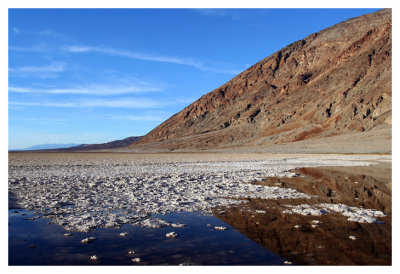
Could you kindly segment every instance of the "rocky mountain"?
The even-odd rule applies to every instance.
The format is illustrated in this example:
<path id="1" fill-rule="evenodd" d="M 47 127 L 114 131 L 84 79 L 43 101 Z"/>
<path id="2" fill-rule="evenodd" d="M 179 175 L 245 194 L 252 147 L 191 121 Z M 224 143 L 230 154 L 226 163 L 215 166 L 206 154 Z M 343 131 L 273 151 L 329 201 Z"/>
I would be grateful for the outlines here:
<path id="1" fill-rule="evenodd" d="M 232 148 L 244 146 L 263 147 L 357 133 L 371 133 L 385 130 L 391 139 L 392 95 L 392 68 L 391 64 L 392 52 L 392 17 L 390 8 L 351 19 L 321 31 L 291 44 L 257 63 L 220 87 L 210 92 L 167 120 L 130 147 L 135 148 L 185 149 L 194 150 Z"/>

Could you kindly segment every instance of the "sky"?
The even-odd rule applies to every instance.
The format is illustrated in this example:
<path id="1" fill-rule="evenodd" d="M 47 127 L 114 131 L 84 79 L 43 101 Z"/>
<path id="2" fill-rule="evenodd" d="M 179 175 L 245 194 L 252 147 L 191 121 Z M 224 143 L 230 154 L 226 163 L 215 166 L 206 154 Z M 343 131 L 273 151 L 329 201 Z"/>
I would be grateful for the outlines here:
<path id="1" fill-rule="evenodd" d="M 207 93 L 222 85 L 252 65 L 291 43 L 323 29 L 353 17 L 373 12 L 378 9 L 8 9 L 8 149 L 18 149 L 40 144 L 82 143 L 101 143 L 129 137 L 144 135 L 168 118 Z"/>

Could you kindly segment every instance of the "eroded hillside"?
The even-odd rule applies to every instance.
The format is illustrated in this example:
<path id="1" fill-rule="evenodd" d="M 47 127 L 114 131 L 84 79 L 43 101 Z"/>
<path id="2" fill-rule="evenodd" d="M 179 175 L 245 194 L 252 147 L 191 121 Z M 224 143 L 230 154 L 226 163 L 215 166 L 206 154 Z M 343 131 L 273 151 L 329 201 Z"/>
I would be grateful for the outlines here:
<path id="1" fill-rule="evenodd" d="M 131 146 L 137 148 L 149 146 L 155 148 L 178 149 L 204 149 L 229 148 L 243 146 L 267 147 L 271 145 L 359 132 L 367 132 L 391 127 L 392 91 L 391 92 L 392 78 L 391 58 L 392 54 L 391 10 L 382 10 L 374 13 L 351 19 L 295 42 L 257 63 L 225 84 L 207 94 L 170 118 Z"/>

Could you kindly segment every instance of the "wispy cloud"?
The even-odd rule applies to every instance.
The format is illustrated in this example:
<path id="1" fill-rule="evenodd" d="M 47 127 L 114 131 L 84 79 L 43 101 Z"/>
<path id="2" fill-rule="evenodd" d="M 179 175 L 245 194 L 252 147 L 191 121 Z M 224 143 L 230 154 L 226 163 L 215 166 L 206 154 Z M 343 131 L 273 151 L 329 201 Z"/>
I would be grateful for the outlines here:
<path id="1" fill-rule="evenodd" d="M 45 66 L 25 66 L 17 68 L 9 68 L 9 71 L 18 73 L 19 72 L 34 72 L 32 73 L 41 72 L 61 72 L 65 70 L 66 64 L 64 63 L 58 62 L 54 62 L 50 64 Z"/>
<path id="2" fill-rule="evenodd" d="M 96 107 L 117 108 L 126 108 L 139 109 L 156 108 L 160 108 L 165 106 L 167 102 L 163 102 L 154 100 L 147 98 L 126 99 L 122 98 L 124 99 L 104 100 L 99 99 L 97 100 L 92 100 L 82 101 L 80 102 L 79 107 L 90 108 Z"/>
<path id="3" fill-rule="evenodd" d="M 59 62 L 54 62 L 50 64 L 43 66 L 26 66 L 14 68 L 9 68 L 9 72 L 12 76 L 16 77 L 29 78 L 38 78 L 42 79 L 51 78 L 57 78 L 61 72 L 65 71 L 66 65 L 65 63 Z"/>
<path id="4" fill-rule="evenodd" d="M 165 56 L 151 55 L 130 51 L 110 48 L 106 48 L 89 46 L 64 46 L 63 50 L 74 53 L 82 53 L 93 52 L 105 54 L 113 56 L 118 56 L 138 60 L 152 61 L 177 64 L 189 66 L 199 69 L 218 73 L 237 74 L 241 71 L 233 69 L 218 68 L 207 65 L 203 62 L 197 60 L 175 57 L 169 56 Z"/>
<path id="5" fill-rule="evenodd" d="M 9 104 L 9 105 L 14 106 L 25 106 L 50 107 L 64 107 L 62 108 L 69 107 L 76 107 L 76 103 L 64 103 L 46 102 L 14 102 L 10 101 Z"/>
<path id="6" fill-rule="evenodd" d="M 96 95 L 107 96 L 127 94 L 136 94 L 152 92 L 157 92 L 163 89 L 159 86 L 143 83 L 129 82 L 131 83 L 124 83 L 123 85 L 113 84 L 90 84 L 82 86 L 78 86 L 69 88 L 33 88 L 29 87 L 9 86 L 9 91 L 19 93 L 34 93 L 41 94 L 39 93 L 52 94 L 64 94 L 87 95 Z"/>
<path id="7" fill-rule="evenodd" d="M 38 44 L 26 47 L 16 46 L 11 45 L 7 48 L 12 51 L 27 52 L 41 52 L 48 51 L 48 46 L 44 43 L 40 43 L 42 44 Z"/>
<path id="8" fill-rule="evenodd" d="M 63 102 L 63 103 L 47 101 L 39 102 L 21 102 L 13 101 L 9 102 L 9 105 L 16 106 L 39 107 L 49 107 L 72 108 L 95 108 L 99 107 L 104 108 L 116 108 L 139 109 L 156 109 L 161 108 L 182 102 L 181 100 L 177 100 L 173 101 L 165 99 L 161 100 L 155 100 L 147 98 L 120 98 L 118 99 L 109 100 L 97 99 L 85 100 L 81 100 L 70 102 Z"/>
<path id="9" fill-rule="evenodd" d="M 45 124 L 46 123 L 62 123 L 67 122 L 70 120 L 63 118 L 41 118 L 23 117 L 10 117 L 10 120 L 26 121 L 29 122 L 41 123 Z"/>

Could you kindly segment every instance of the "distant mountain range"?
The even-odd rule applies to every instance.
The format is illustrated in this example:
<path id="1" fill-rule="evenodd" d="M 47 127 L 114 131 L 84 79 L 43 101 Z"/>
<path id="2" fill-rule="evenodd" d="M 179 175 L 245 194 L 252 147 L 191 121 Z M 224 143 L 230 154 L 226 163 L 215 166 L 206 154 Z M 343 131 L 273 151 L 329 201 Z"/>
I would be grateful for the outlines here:
<path id="1" fill-rule="evenodd" d="M 99 144 L 84 144 L 72 147 L 62 149 L 60 150 L 67 151 L 87 151 L 94 150 L 111 149 L 122 148 L 127 147 L 133 143 L 141 138 L 141 136 L 138 137 L 134 136 L 132 137 L 128 137 L 124 139 L 120 140 L 117 140 L 105 143 Z"/>
<path id="2" fill-rule="evenodd" d="M 24 149 L 19 149 L 22 151 L 35 151 L 39 150 L 67 152 L 68 151 L 88 151 L 92 150 L 113 149 L 127 147 L 142 137 L 128 137 L 121 140 L 117 140 L 105 143 L 99 144 L 73 144 L 75 143 L 67 144 L 45 144 L 32 146 Z"/>
<path id="3" fill-rule="evenodd" d="M 29 147 L 21 149 L 17 149 L 20 150 L 35 150 L 52 149 L 66 148 L 70 147 L 77 146 L 80 144 L 71 143 L 69 144 L 44 144 L 36 145 Z"/>

